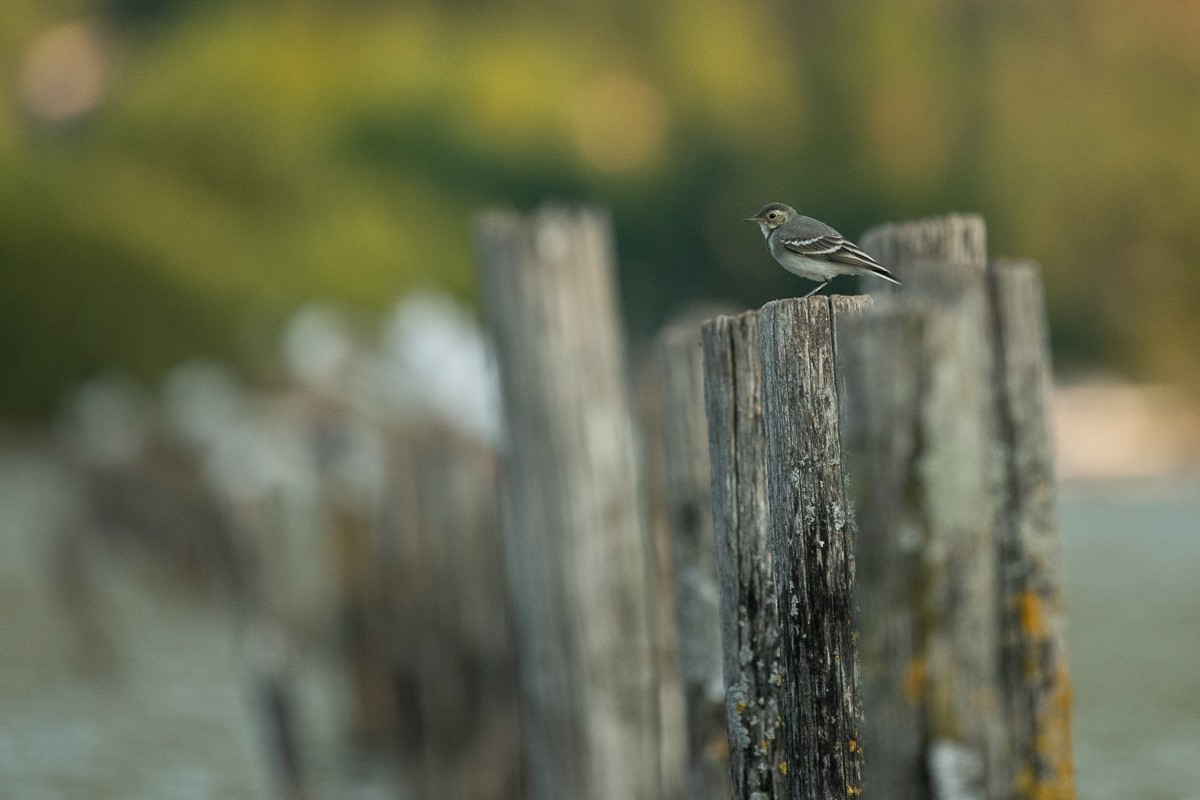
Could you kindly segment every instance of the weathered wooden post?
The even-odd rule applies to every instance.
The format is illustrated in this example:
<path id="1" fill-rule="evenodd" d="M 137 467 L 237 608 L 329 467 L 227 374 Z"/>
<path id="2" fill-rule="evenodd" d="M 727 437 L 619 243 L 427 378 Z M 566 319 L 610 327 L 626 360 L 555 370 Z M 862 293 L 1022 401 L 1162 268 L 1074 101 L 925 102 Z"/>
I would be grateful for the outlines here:
<path id="1" fill-rule="evenodd" d="M 677 638 L 686 712 L 687 757 L 685 796 L 691 800 L 728 800 L 731 791 L 725 718 L 725 688 L 723 677 L 715 546 L 712 511 L 707 426 L 705 416 L 703 358 L 700 323 L 680 322 L 665 329 L 656 341 L 657 366 L 662 379 L 663 441 L 666 458 L 666 504 L 672 555 Z"/>
<path id="2" fill-rule="evenodd" d="M 869 462 L 862 474 L 861 528 L 863 670 L 868 687 L 867 746 L 881 749 L 868 760 L 867 786 L 880 786 L 891 797 L 999 798 L 1006 766 L 997 663 L 998 646 L 997 567 L 994 532 L 999 516 L 999 455 L 996 445 L 990 386 L 993 366 L 984 274 L 986 255 L 984 223 L 980 217 L 952 215 L 919 222 L 883 226 L 864 235 L 864 246 L 896 272 L 905 285 L 896 302 L 902 320 L 907 313 L 916 317 L 874 331 L 870 317 L 847 324 L 844 335 L 848 360 L 858 366 L 847 373 L 847 393 L 859 415 L 851 449 L 863 454 L 884 453 L 905 457 L 898 463 Z M 896 719 L 908 721 L 898 703 L 909 702 L 921 709 L 921 745 L 910 750 L 895 742 L 905 732 L 887 727 Z M 911 353 L 878 358 L 889 349 L 880 340 L 912 325 L 920 329 Z M 906 427 L 915 439 L 911 449 L 886 445 L 895 427 Z M 871 396 L 893 399 L 898 405 L 887 412 L 871 408 Z M 894 571 L 884 592 L 869 584 L 887 570 Z M 915 763 L 889 759 L 897 755 L 915 759 Z M 896 618 L 904 613 L 915 617 L 907 623 Z M 911 387 L 916 397 L 904 397 L 904 387 Z M 880 489 L 890 479 L 891 495 Z"/>
<path id="3" fill-rule="evenodd" d="M 818 800 L 859 795 L 862 790 L 861 698 L 858 683 L 854 619 L 854 525 L 841 458 L 835 336 L 835 321 L 859 311 L 868 301 L 865 297 L 820 297 L 772 302 L 762 308 L 761 325 L 768 499 L 779 611 L 787 765 L 791 797 Z"/>
<path id="4" fill-rule="evenodd" d="M 852 457 L 861 534 L 858 565 L 862 631 L 861 655 L 866 703 L 867 788 L 893 798 L 1071 797 L 1067 689 L 1061 639 L 1061 613 L 1043 400 L 1046 365 L 1039 306 L 1028 270 L 985 272 L 984 225 L 978 217 L 950 216 L 880 228 L 864 237 L 864 245 L 906 283 L 902 292 L 866 317 L 845 322 L 839 334 L 846 366 L 846 443 Z"/>
<path id="5" fill-rule="evenodd" d="M 662 779 L 662 800 L 685 800 L 685 780 L 688 758 L 687 716 L 680 665 L 675 595 L 671 521 L 667 498 L 667 455 L 664 441 L 667 410 L 663 398 L 664 380 L 652 347 L 640 360 L 635 380 L 636 415 L 639 427 L 641 477 L 651 577 L 650 586 L 654 619 L 655 659 L 659 706 L 659 739 Z"/>
<path id="6" fill-rule="evenodd" d="M 972 335 L 965 320 L 978 320 L 978 304 L 918 303 L 911 310 L 902 303 L 878 330 L 850 325 L 843 334 L 848 354 L 861 347 L 861 357 L 847 356 L 858 368 L 847 371 L 847 391 L 860 415 L 847 426 L 870 431 L 848 437 L 867 464 L 859 471 L 868 489 L 859 501 L 863 672 L 867 686 L 868 786 L 883 786 L 890 797 L 1000 798 L 1004 770 L 1002 702 L 997 669 L 998 642 L 997 569 L 995 542 L 999 494 L 990 413 L 989 363 L 985 339 Z M 905 720 L 905 702 L 920 710 L 918 747 L 900 741 L 912 728 L 890 729 L 895 720 Z M 912 352 L 896 352 L 898 341 L 912 346 Z M 915 761 L 890 761 L 896 754 Z"/>
<path id="7" fill-rule="evenodd" d="M 839 333 L 845 385 L 843 434 L 860 538 L 856 555 L 856 591 L 859 609 L 859 656 L 864 709 L 864 745 L 868 752 L 864 770 L 865 793 L 890 800 L 924 800 L 930 796 L 926 765 L 926 732 L 924 700 L 929 671 L 918 607 L 923 591 L 924 538 L 920 525 L 920 499 L 913 490 L 916 481 L 910 470 L 922 445 L 915 424 L 925 377 L 922 367 L 924 320 L 916 310 L 879 301 L 868 318 L 844 323 Z"/>
<path id="8" fill-rule="evenodd" d="M 989 264 L 989 290 L 995 330 L 996 404 L 1005 471 L 1003 517 L 999 532 L 1001 635 L 1001 663 L 1012 764 L 1012 797 L 1031 800 L 1075 800 L 1071 738 L 1071 690 L 1067 666 L 1061 554 L 1055 505 L 1053 451 L 1048 422 L 1049 353 L 1039 270 L 1030 262 L 996 261 Z"/>
<path id="9" fill-rule="evenodd" d="M 523 219 L 511 213 L 492 212 L 479 219 L 476 238 L 487 310 L 500 364 L 506 432 L 501 475 L 502 525 L 520 668 L 528 796 L 537 800 L 650 800 L 660 793 L 657 718 L 645 543 L 637 496 L 635 452 L 613 288 L 613 254 L 607 217 L 597 211 L 548 208 Z"/>
<path id="10" fill-rule="evenodd" d="M 913 222 L 889 223 L 875 227 L 864 234 L 861 241 L 865 250 L 896 273 L 908 288 L 902 290 L 906 294 L 921 290 L 929 279 L 930 270 L 921 269 L 920 265 L 954 265 L 959 269 L 983 271 L 986 260 L 986 227 L 982 218 L 972 214 L 949 214 Z M 896 291 L 902 291 L 891 284 L 884 284 L 881 288 Z M 937 274 L 941 269 L 935 266 L 932 271 Z"/>
<path id="11" fill-rule="evenodd" d="M 766 441 L 763 417 L 762 372 L 759 339 L 759 312 L 750 310 L 737 316 L 718 316 L 703 325 L 704 369 L 720 611 L 730 768 L 734 800 L 783 800 L 788 797 L 782 710 L 783 676 L 779 659 L 779 626 L 766 492 Z"/>
<path id="12" fill-rule="evenodd" d="M 397 716 L 408 794 L 416 800 L 451 797 L 516 800 L 520 786 L 516 676 L 507 612 L 495 493 L 496 460 L 493 448 L 430 418 L 413 427 L 391 431 L 387 501 L 383 513 L 383 539 L 373 553 L 379 583 L 372 599 L 385 608 L 381 618 L 390 623 L 391 636 L 384 639 L 389 648 L 395 697 L 388 697 Z"/>

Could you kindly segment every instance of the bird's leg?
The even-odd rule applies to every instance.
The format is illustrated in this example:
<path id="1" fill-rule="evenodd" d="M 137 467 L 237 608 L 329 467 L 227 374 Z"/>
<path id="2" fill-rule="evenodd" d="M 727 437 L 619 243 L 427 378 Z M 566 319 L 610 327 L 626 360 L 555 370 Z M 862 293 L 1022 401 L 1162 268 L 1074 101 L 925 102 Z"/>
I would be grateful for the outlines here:
<path id="1" fill-rule="evenodd" d="M 830 278 L 821 283 L 801 298 L 804 299 L 810 297 L 814 295 L 826 286 L 833 280 Z"/>

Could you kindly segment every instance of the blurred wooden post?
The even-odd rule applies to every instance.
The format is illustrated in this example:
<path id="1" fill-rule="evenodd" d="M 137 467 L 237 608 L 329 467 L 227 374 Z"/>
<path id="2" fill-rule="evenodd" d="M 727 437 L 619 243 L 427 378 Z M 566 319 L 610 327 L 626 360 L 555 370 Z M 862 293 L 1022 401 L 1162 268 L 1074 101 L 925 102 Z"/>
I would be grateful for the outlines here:
<path id="1" fill-rule="evenodd" d="M 715 545 L 713 529 L 707 427 L 704 404 L 703 355 L 699 323 L 682 322 L 665 329 L 656 342 L 656 356 L 663 383 L 668 520 L 671 535 L 679 656 L 687 717 L 688 758 L 685 796 L 692 800 L 729 800 L 730 790 L 718 600 Z"/>
<path id="2" fill-rule="evenodd" d="M 763 416 L 762 381 L 758 311 L 751 311 L 735 316 L 718 316 L 703 325 L 704 370 L 722 646 L 724 663 L 726 720 L 734 800 L 784 800 L 788 797 L 782 711 L 783 680 L 778 649 L 779 628 L 766 492 L 766 443 Z"/>
<path id="3" fill-rule="evenodd" d="M 994 317 L 997 409 L 1005 473 L 1006 493 L 999 536 L 1002 672 L 1012 756 L 1012 797 L 1033 800 L 1074 800 L 1075 794 L 1071 740 L 1071 688 L 1067 666 L 1061 556 L 1055 505 L 1053 451 L 1048 422 L 1049 353 L 1039 270 L 1034 263 L 999 261 L 989 265 L 990 300 Z"/>
<path id="4" fill-rule="evenodd" d="M 655 637 L 655 665 L 658 685 L 660 749 L 662 780 L 662 800 L 684 800 L 688 755 L 687 715 L 680 664 L 675 596 L 672 533 L 667 497 L 666 410 L 664 403 L 664 378 L 652 347 L 650 354 L 639 360 L 635 394 L 639 427 L 641 482 L 646 511 L 645 519 L 651 577 L 651 590 Z"/>
<path id="5" fill-rule="evenodd" d="M 949 214 L 911 222 L 889 223 L 878 226 L 865 233 L 861 240 L 863 247 L 897 276 L 907 288 L 897 290 L 893 284 L 883 284 L 884 288 L 909 294 L 913 291 L 921 292 L 927 284 L 926 271 L 920 270 L 920 265 L 954 265 L 961 269 L 983 271 L 986 260 L 986 227 L 981 216 L 970 214 Z"/>
<path id="6" fill-rule="evenodd" d="M 854 796 L 862 792 L 861 700 L 858 683 L 854 621 L 854 526 L 842 467 L 834 321 L 861 310 L 868 298 L 839 296 L 777 301 L 763 306 L 760 331 L 767 445 L 767 486 L 780 622 L 780 637 L 784 679 L 784 705 L 790 797 L 816 800 Z"/>
<path id="7" fill-rule="evenodd" d="M 613 255 L 608 220 L 603 213 L 547 208 L 525 219 L 509 213 L 491 212 L 478 220 L 477 241 L 486 304 L 501 371 L 506 431 L 501 478 L 503 532 L 520 670 L 528 796 L 537 800 L 651 800 L 660 794 L 657 711 L 645 542 L 637 495 L 635 452 L 613 288 Z"/>
<path id="8" fill-rule="evenodd" d="M 893 798 L 1003 798 L 1009 765 L 1005 752 L 998 661 L 999 649 L 996 532 L 1000 508 L 999 464 L 992 393 L 993 359 L 984 275 L 984 225 L 979 217 L 953 216 L 880 228 L 864 237 L 864 246 L 906 282 L 901 294 L 875 314 L 844 323 L 838 337 L 845 361 L 847 444 L 853 459 L 860 530 L 859 566 L 868 757 L 866 783 Z"/>
<path id="9" fill-rule="evenodd" d="M 390 623 L 391 682 L 398 697 L 390 698 L 397 713 L 408 795 L 417 800 L 453 797 L 465 800 L 515 800 L 519 795 L 519 763 L 515 665 L 509 633 L 495 493 L 496 457 L 492 448 L 430 418 L 408 429 L 391 430 L 390 478 L 383 516 L 385 536 L 373 553 L 379 578 L 375 614 Z"/>
<path id="10" fill-rule="evenodd" d="M 912 490 L 917 478 L 912 471 L 922 444 L 916 427 L 923 381 L 924 318 L 917 309 L 880 301 L 868 318 L 848 321 L 838 330 L 845 383 L 842 432 L 860 536 L 856 556 L 856 593 L 859 611 L 859 655 L 864 711 L 864 743 L 867 753 L 863 782 L 869 795 L 895 800 L 924 800 L 930 797 L 926 764 L 925 694 L 930 666 L 924 652 L 924 633 L 920 616 L 924 574 L 924 539 L 921 523 L 920 497 Z"/>

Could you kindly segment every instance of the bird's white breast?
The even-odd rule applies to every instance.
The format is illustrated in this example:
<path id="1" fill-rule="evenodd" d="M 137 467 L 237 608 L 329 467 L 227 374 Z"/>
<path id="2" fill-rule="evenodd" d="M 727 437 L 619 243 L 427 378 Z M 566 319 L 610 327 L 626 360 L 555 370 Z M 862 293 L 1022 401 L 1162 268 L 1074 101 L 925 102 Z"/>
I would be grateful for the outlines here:
<path id="1" fill-rule="evenodd" d="M 779 264 L 790 272 L 804 278 L 823 281 L 839 275 L 850 274 L 858 274 L 862 271 L 850 265 L 802 255 L 788 248 L 777 238 L 768 238 L 769 249 Z"/>
<path id="2" fill-rule="evenodd" d="M 800 255 L 782 248 L 772 248 L 777 261 L 788 271 L 801 277 L 813 280 L 825 280 L 839 275 L 854 274 L 860 271 L 849 265 L 812 258 Z M 778 249 L 783 252 L 774 252 Z"/>

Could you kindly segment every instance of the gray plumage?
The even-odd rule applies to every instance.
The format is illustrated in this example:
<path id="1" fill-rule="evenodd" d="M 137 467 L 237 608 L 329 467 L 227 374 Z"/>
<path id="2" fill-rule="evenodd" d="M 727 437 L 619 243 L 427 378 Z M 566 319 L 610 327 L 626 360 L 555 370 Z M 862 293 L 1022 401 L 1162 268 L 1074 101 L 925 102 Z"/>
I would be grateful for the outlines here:
<path id="1" fill-rule="evenodd" d="M 830 226 L 815 219 L 799 214 L 789 206 L 779 203 L 766 204 L 755 216 L 746 219 L 759 225 L 773 257 L 789 272 L 821 283 L 804 297 L 812 296 L 838 275 L 871 275 L 882 278 L 896 284 L 900 283 L 888 270 Z"/>

